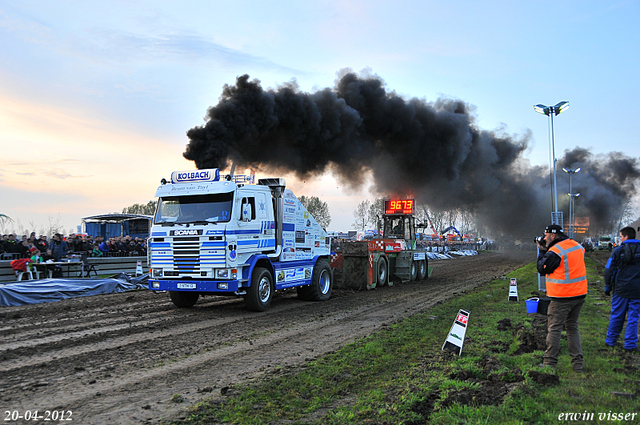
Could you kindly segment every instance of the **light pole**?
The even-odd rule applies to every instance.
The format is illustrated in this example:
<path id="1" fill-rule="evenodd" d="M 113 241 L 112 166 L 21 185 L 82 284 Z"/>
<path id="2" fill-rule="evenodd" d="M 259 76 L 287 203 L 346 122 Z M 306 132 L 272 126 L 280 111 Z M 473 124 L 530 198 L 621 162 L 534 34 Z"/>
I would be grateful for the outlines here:
<path id="1" fill-rule="evenodd" d="M 571 216 L 571 212 L 570 211 L 571 226 L 570 231 L 570 235 L 569 237 L 573 239 L 574 238 L 575 220 L 575 206 L 573 209 L 573 216 Z M 570 209 L 572 204 L 574 204 L 574 198 L 580 196 L 580 193 L 569 193 L 570 199 Z"/>
<path id="2" fill-rule="evenodd" d="M 570 196 L 569 213 L 569 237 L 573 239 L 574 235 L 575 222 L 575 218 L 574 216 L 575 212 L 573 208 L 574 201 L 574 197 L 581 195 L 579 194 L 573 194 L 572 189 L 572 176 L 580 171 L 581 169 L 580 167 L 576 169 L 569 169 L 563 167 L 563 171 L 569 174 L 570 180 L 570 184 L 569 191 L 568 195 Z"/>
<path id="3" fill-rule="evenodd" d="M 558 212 L 557 184 L 556 175 L 555 140 L 553 119 L 554 115 L 558 115 L 569 108 L 569 101 L 563 101 L 553 106 L 548 106 L 540 104 L 534 106 L 534 110 L 539 113 L 549 116 L 550 120 L 550 136 L 553 170 L 553 182 L 554 204 L 554 210 L 552 213 L 552 224 L 563 225 L 561 213 Z"/>

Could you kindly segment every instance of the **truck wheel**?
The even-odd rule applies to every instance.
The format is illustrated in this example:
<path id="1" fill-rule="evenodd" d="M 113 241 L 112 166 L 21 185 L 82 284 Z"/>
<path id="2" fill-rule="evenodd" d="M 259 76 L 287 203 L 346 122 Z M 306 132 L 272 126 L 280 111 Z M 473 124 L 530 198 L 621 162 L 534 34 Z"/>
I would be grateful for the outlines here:
<path id="1" fill-rule="evenodd" d="M 411 261 L 410 270 L 410 281 L 415 281 L 417 277 L 418 273 L 418 270 L 417 261 Z"/>
<path id="2" fill-rule="evenodd" d="M 427 274 L 427 264 L 426 260 L 420 260 L 418 263 L 418 280 L 422 281 L 423 280 L 424 280 Z"/>
<path id="3" fill-rule="evenodd" d="M 381 256 L 378 260 L 376 266 L 376 285 L 380 287 L 384 286 L 387 282 L 388 278 L 388 265 L 387 261 L 385 257 Z"/>
<path id="4" fill-rule="evenodd" d="M 311 285 L 297 288 L 298 295 L 301 299 L 309 301 L 323 301 L 329 299 L 332 291 L 332 280 L 331 269 L 327 261 L 323 259 L 317 261 L 313 271 L 312 280 Z"/>
<path id="5" fill-rule="evenodd" d="M 261 312 L 269 308 L 272 300 L 274 292 L 273 279 L 269 270 L 262 267 L 256 267 L 253 272 L 251 283 L 244 298 L 248 309 Z"/>
<path id="6" fill-rule="evenodd" d="M 183 308 L 188 308 L 193 307 L 196 303 L 199 297 L 199 293 L 189 292 L 173 291 L 169 291 L 170 298 L 176 307 Z"/>

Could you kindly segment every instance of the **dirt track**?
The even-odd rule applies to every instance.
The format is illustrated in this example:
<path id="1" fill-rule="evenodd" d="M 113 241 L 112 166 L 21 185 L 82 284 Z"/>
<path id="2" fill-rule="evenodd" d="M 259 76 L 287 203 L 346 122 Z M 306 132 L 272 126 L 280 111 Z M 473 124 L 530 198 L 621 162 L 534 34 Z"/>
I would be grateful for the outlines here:
<path id="1" fill-rule="evenodd" d="M 7 421 L 7 411 L 61 411 L 72 412 L 73 423 L 90 424 L 131 424 L 154 423 L 180 414 L 181 409 L 220 392 L 225 387 L 277 369 L 302 363 L 376 331 L 382 326 L 394 323 L 489 280 L 499 277 L 535 259 L 534 251 L 490 252 L 475 256 L 430 262 L 434 269 L 432 277 L 426 282 L 397 285 L 364 292 L 336 291 L 328 302 L 304 302 L 297 299 L 294 291 L 277 295 L 270 309 L 263 314 L 246 311 L 242 298 L 209 297 L 200 299 L 193 309 L 176 309 L 166 294 L 157 294 L 147 290 L 73 299 L 53 303 L 0 308 L 0 405 L 3 423 L 22 423 L 18 421 Z M 185 400 L 176 404 L 177 393 Z"/>

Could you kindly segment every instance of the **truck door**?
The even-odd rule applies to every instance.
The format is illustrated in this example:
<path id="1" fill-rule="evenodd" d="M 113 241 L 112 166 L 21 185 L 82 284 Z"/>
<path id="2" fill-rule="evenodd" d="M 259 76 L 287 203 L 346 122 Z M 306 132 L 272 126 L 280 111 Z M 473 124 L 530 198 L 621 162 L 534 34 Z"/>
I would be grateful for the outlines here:
<path id="1" fill-rule="evenodd" d="M 273 206 L 271 196 L 264 193 L 256 193 L 255 200 L 255 213 L 256 219 L 260 224 L 260 239 L 259 247 L 264 251 L 274 250 L 276 245 L 275 238 L 276 238 L 275 231 L 275 222 Z"/>
<path id="2" fill-rule="evenodd" d="M 275 248 L 275 228 L 271 206 L 267 199 L 266 194 L 258 192 L 244 195 L 241 199 L 241 210 L 240 220 L 238 224 L 238 254 L 251 254 L 270 250 Z"/>

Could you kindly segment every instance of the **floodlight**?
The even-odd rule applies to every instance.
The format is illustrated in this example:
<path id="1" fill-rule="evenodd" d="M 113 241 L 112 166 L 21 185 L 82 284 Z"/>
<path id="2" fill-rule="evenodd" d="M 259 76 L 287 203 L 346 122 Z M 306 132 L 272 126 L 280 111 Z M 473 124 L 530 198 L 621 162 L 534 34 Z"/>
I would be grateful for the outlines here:
<path id="1" fill-rule="evenodd" d="M 553 117 L 568 109 L 569 105 L 569 101 L 562 101 L 553 106 L 549 106 L 541 104 L 534 105 L 534 110 L 549 117 L 550 127 L 550 139 L 551 155 L 553 170 L 553 190 L 554 202 L 552 216 L 552 223 L 562 225 L 561 221 L 557 223 L 553 220 L 559 216 L 558 211 L 557 186 L 556 175 L 555 139 L 553 121 Z M 566 173 L 568 172 L 565 168 Z"/>
<path id="2" fill-rule="evenodd" d="M 570 108 L 568 107 L 570 106 L 568 101 L 563 101 L 561 102 L 560 102 L 553 107 L 555 115 L 559 115 L 562 112 Z"/>
<path id="3" fill-rule="evenodd" d="M 538 104 L 539 105 L 534 105 L 534 110 L 539 113 L 546 115 L 549 115 L 549 109 L 546 105 Z"/>

